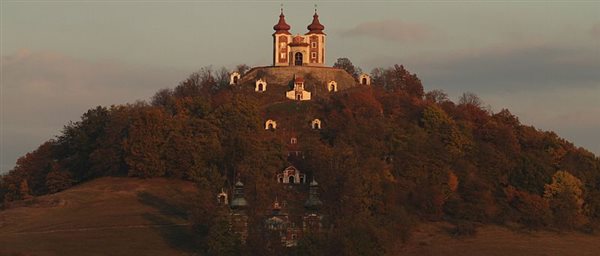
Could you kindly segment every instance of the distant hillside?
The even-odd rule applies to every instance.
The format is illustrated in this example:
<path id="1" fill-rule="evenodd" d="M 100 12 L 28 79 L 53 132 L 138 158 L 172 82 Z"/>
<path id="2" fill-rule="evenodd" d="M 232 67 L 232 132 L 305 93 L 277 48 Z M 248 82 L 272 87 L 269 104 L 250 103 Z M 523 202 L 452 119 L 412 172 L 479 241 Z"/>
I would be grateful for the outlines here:
<path id="1" fill-rule="evenodd" d="M 193 183 L 171 179 L 101 178 L 52 195 L 38 197 L 32 201 L 25 202 L 11 209 L 0 212 L 0 255 L 139 255 L 179 255 L 192 252 L 194 248 L 191 227 L 187 216 L 198 192 Z"/>

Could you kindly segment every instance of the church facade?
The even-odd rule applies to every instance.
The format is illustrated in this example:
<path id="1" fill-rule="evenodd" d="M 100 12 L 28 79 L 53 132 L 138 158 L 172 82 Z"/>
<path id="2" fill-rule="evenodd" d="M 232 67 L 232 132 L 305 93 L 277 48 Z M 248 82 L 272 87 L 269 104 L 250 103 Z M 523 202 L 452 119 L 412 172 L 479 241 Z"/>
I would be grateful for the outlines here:
<path id="1" fill-rule="evenodd" d="M 299 34 L 293 35 L 290 32 L 291 26 L 286 23 L 282 8 L 278 23 L 272 28 L 276 31 L 273 34 L 273 66 L 324 66 L 325 60 L 325 43 L 326 35 L 323 31 L 325 27 L 320 23 L 316 8 L 311 24 L 307 26 L 308 32 L 303 35 Z"/>

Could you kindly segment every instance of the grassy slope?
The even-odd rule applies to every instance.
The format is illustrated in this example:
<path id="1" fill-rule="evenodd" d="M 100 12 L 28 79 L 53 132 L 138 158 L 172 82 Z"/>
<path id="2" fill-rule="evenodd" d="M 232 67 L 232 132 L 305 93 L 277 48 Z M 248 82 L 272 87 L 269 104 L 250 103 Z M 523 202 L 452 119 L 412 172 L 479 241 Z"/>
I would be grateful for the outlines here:
<path id="1" fill-rule="evenodd" d="M 161 179 L 101 178 L 57 194 L 40 197 L 32 205 L 14 208 L 0 212 L 0 255 L 18 252 L 26 254 L 39 255 L 185 255 L 191 253 L 192 241 L 187 215 L 195 190 L 193 183 L 176 180 Z"/>
<path id="2" fill-rule="evenodd" d="M 195 189 L 193 183 L 176 180 L 161 179 L 101 178 L 57 194 L 40 197 L 32 205 L 14 208 L 0 212 L 0 255 L 19 253 L 27 255 L 191 255 L 193 244 L 186 216 L 192 200 Z M 451 226 L 444 223 L 426 223 L 418 227 L 409 241 L 405 244 L 399 243 L 392 255 L 456 255 L 460 256 L 481 255 L 600 255 L 600 236 L 577 233 L 556 233 L 543 231 L 531 233 L 523 233 L 515 232 L 503 227 L 491 226 L 480 227 L 475 237 L 457 239 L 449 236 L 446 230 Z"/>
<path id="3" fill-rule="evenodd" d="M 452 225 L 445 223 L 429 223 L 420 225 L 406 244 L 399 245 L 394 254 L 412 256 L 446 255 L 463 256 L 473 256 L 477 255 L 496 256 L 514 255 L 545 256 L 564 255 L 591 256 L 600 255 L 600 235 L 590 235 L 574 232 L 561 233 L 545 231 L 538 231 L 529 233 L 512 231 L 505 227 L 489 225 L 477 228 L 477 235 L 473 237 L 457 238 L 451 237 L 447 231 Z"/>

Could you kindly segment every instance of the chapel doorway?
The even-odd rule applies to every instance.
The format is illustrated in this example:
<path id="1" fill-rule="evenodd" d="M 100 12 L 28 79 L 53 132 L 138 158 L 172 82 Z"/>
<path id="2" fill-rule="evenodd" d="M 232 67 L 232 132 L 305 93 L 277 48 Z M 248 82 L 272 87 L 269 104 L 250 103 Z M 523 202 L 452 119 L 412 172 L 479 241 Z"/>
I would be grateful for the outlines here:
<path id="1" fill-rule="evenodd" d="M 297 66 L 302 66 L 303 60 L 303 54 L 299 52 L 297 52 L 296 54 L 295 52 L 294 65 Z"/>

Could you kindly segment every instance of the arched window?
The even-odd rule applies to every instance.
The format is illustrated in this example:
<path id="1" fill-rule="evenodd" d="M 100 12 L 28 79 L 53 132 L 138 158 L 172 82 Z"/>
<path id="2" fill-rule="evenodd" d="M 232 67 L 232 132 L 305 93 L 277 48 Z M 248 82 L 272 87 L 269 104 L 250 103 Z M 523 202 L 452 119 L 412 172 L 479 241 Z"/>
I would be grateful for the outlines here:
<path id="1" fill-rule="evenodd" d="M 275 130 L 277 127 L 277 123 L 273 120 L 270 119 L 265 122 L 265 130 Z"/>
<path id="2" fill-rule="evenodd" d="M 225 204 L 226 202 L 226 196 L 224 195 L 220 195 L 219 198 L 219 203 L 221 204 Z"/>
<path id="3" fill-rule="evenodd" d="M 330 81 L 328 84 L 327 88 L 329 92 L 333 92 L 337 91 L 337 83 L 334 81 Z"/>
<path id="4" fill-rule="evenodd" d="M 297 52 L 296 54 L 295 52 L 294 59 L 294 65 L 298 66 L 302 66 L 303 64 L 303 54 L 299 52 Z"/>
<path id="5" fill-rule="evenodd" d="M 318 119 L 314 119 L 311 123 L 311 128 L 317 130 L 317 129 L 321 129 L 321 121 Z"/>
<path id="6" fill-rule="evenodd" d="M 362 85 L 370 85 L 371 81 L 371 79 L 369 75 L 364 73 L 359 76 L 359 83 Z"/>
<path id="7" fill-rule="evenodd" d="M 288 179 L 288 183 L 293 184 L 295 183 L 295 177 L 293 176 L 289 176 Z"/>
<path id="8" fill-rule="evenodd" d="M 219 193 L 217 197 L 218 201 L 219 204 L 222 205 L 227 205 L 228 203 L 228 197 L 227 192 L 226 194 L 222 188 L 221 193 Z"/>
<path id="9" fill-rule="evenodd" d="M 238 81 L 241 76 L 238 72 L 234 72 L 233 73 L 232 72 L 230 76 L 230 80 L 229 84 L 231 85 L 234 85 L 238 83 Z"/>
<path id="10" fill-rule="evenodd" d="M 290 144 L 297 144 L 297 138 L 296 137 L 292 137 L 290 140 Z"/>
<path id="11" fill-rule="evenodd" d="M 255 86 L 255 91 L 259 92 L 263 92 L 266 91 L 267 84 L 265 80 L 260 79 L 256 81 Z"/>

